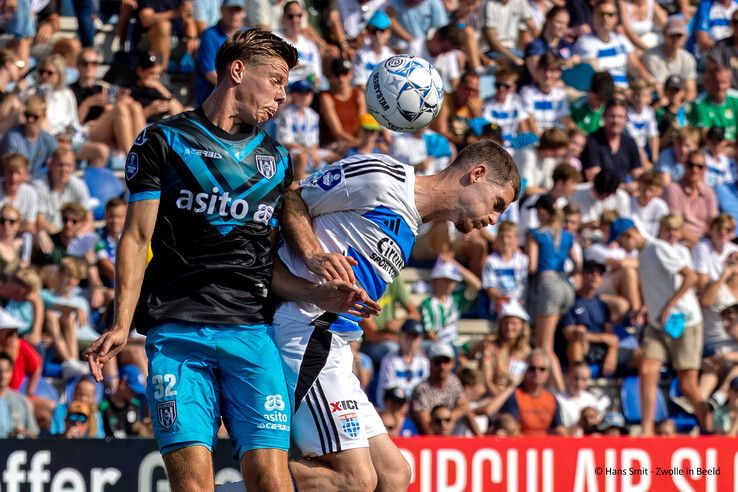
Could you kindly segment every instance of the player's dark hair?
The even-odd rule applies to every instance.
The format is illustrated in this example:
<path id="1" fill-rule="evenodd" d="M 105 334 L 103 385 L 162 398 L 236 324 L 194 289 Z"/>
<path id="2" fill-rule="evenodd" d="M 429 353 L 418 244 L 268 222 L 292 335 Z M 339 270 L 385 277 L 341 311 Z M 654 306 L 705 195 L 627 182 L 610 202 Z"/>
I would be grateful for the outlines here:
<path id="1" fill-rule="evenodd" d="M 601 72 L 596 72 L 592 77 L 589 92 L 597 96 L 602 101 L 606 101 L 613 97 L 615 90 L 615 85 L 611 74 L 605 70 Z"/>
<path id="2" fill-rule="evenodd" d="M 282 58 L 291 70 L 297 63 L 298 57 L 296 49 L 281 38 L 269 31 L 258 28 L 239 31 L 230 36 L 217 51 L 215 62 L 216 71 L 218 82 L 226 74 L 233 61 L 241 60 L 245 65 L 252 66 L 268 63 L 271 58 Z"/>
<path id="3" fill-rule="evenodd" d="M 513 201 L 518 200 L 521 184 L 521 179 L 514 161 L 507 151 L 500 145 L 488 139 L 469 145 L 462 150 L 450 166 L 446 169 L 452 172 L 466 172 L 478 164 L 488 164 L 487 181 L 501 187 L 510 184 L 514 191 Z"/>

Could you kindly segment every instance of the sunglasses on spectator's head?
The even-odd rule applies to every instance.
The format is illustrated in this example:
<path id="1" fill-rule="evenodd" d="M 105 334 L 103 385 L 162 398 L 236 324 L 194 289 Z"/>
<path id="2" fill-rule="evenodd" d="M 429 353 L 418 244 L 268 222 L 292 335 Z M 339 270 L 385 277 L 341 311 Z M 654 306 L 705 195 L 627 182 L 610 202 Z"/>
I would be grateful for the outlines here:
<path id="1" fill-rule="evenodd" d="M 78 63 L 82 66 L 88 66 L 97 65 L 100 63 L 96 60 L 89 60 L 83 59 Z"/>
<path id="2" fill-rule="evenodd" d="M 73 423 L 79 423 L 83 424 L 87 422 L 89 420 L 88 419 L 87 415 L 80 413 L 73 413 L 67 416 L 68 420 Z"/>

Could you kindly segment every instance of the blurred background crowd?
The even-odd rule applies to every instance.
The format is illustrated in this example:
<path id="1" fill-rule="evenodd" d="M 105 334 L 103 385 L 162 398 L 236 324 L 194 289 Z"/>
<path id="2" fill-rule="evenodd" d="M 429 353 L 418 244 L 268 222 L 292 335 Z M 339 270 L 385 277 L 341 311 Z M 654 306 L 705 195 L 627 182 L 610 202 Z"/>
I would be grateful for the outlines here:
<path id="1" fill-rule="evenodd" d="M 145 126 L 202 103 L 215 83 L 215 53 L 226 37 L 239 29 L 262 27 L 276 32 L 298 48 L 300 62 L 289 74 L 288 101 L 264 128 L 289 150 L 299 178 L 353 153 L 383 152 L 427 175 L 445 168 L 469 142 L 494 139 L 514 155 L 525 189 L 497 225 L 461 237 L 446 223 L 426 224 L 416 244 L 410 266 L 381 299 L 383 313 L 362 323 L 365 339 L 354 347 L 356 373 L 392 435 L 611 435 L 738 434 L 738 247 L 735 239 L 738 204 L 736 139 L 738 98 L 738 3 L 730 0 L 333 0 L 5 0 L 0 3 L 0 406 L 0 437 L 121 437 L 150 435 L 150 412 L 145 408 L 146 362 L 142 336 L 133 331 L 127 349 L 106 366 L 104 382 L 94 383 L 80 354 L 111 322 L 116 246 L 127 210 L 123 174 L 128 149 Z M 411 53 L 429 60 L 443 77 L 446 95 L 440 116 L 426 129 L 400 134 L 383 129 L 366 109 L 363 91 L 372 68 L 394 53 Z"/>

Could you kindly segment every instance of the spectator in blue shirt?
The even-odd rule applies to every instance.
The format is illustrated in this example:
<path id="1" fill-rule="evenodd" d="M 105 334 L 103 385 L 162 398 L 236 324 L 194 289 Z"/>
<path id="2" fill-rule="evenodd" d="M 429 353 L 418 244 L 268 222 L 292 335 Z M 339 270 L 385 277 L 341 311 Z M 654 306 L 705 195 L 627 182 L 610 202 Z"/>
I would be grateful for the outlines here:
<path id="1" fill-rule="evenodd" d="M 217 24 L 206 29 L 201 35 L 196 64 L 195 95 L 196 104 L 200 105 L 211 93 L 217 81 L 216 76 L 215 59 L 217 50 L 225 41 L 231 35 L 242 28 L 245 12 L 243 6 L 243 0 L 224 0 L 221 9 L 221 17 Z"/>
<path id="2" fill-rule="evenodd" d="M 5 135 L 0 143 L 0 155 L 16 152 L 22 154 L 29 161 L 29 175 L 36 176 L 44 168 L 57 146 L 57 142 L 51 134 L 43 130 L 46 118 L 46 102 L 39 96 L 33 95 L 27 99 L 24 112 L 24 122 L 10 129 Z"/>
<path id="3" fill-rule="evenodd" d="M 391 0 L 386 9 L 386 13 L 392 20 L 392 30 L 394 37 L 409 44 L 418 43 L 425 40 L 430 30 L 440 28 L 448 23 L 448 15 L 441 0 Z"/>

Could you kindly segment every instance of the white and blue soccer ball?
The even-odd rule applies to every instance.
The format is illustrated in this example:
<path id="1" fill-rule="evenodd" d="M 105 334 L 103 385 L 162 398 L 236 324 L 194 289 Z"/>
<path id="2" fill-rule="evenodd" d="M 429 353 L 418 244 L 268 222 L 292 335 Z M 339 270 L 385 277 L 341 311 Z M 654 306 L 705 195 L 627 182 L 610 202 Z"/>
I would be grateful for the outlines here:
<path id="1" fill-rule="evenodd" d="M 411 132 L 425 127 L 439 114 L 444 98 L 443 83 L 439 74 L 431 64 L 422 58 L 405 54 L 390 57 L 379 64 L 369 76 L 365 91 L 367 110 L 382 125 L 391 130 L 401 132 Z"/>

